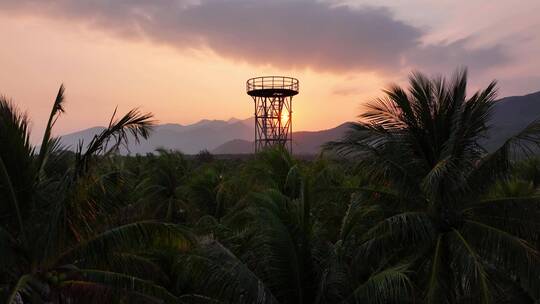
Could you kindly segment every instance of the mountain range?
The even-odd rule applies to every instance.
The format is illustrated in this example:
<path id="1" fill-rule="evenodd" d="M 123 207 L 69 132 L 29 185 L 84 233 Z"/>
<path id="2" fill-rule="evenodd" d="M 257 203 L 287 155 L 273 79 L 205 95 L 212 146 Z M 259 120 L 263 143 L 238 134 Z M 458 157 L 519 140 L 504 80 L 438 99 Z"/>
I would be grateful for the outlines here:
<path id="1" fill-rule="evenodd" d="M 249 118 L 243 120 L 232 118 L 228 120 L 209 120 L 205 119 L 193 124 L 185 125 L 171 123 L 156 126 L 150 138 L 137 145 L 131 140 L 128 149 L 121 150 L 121 153 L 144 154 L 153 152 L 159 148 L 181 151 L 186 154 L 195 154 L 205 149 L 215 154 L 244 154 L 253 152 L 254 118 Z M 540 118 L 540 91 L 529 95 L 505 97 L 496 102 L 492 118 L 492 127 L 487 140 L 483 143 L 486 148 L 493 149 L 502 144 L 506 138 L 514 134 L 534 120 Z M 320 150 L 321 145 L 329 141 L 336 140 L 342 137 L 348 129 L 350 123 L 344 123 L 333 128 L 319 131 L 301 131 L 293 133 L 293 150 L 295 154 L 317 154 Z M 87 144 L 93 136 L 101 131 L 105 127 L 94 127 L 61 136 L 61 142 L 69 148 L 74 149 L 80 140 Z"/>

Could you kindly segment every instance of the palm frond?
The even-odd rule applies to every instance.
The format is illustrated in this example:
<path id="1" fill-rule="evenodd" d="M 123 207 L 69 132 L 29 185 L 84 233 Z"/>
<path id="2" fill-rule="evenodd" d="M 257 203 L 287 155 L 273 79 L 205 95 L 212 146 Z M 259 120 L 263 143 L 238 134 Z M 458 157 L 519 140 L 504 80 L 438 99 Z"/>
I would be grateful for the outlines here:
<path id="1" fill-rule="evenodd" d="M 62 283 L 62 290 L 69 293 L 69 289 L 75 288 L 78 285 L 97 285 L 112 293 L 111 296 L 115 294 L 132 294 L 138 297 L 146 298 L 149 302 L 160 303 L 178 303 L 178 298 L 163 287 L 158 285 L 151 281 L 145 280 L 135 277 L 114 272 L 88 269 L 82 269 L 70 274 L 70 278 Z M 102 291 L 98 289 L 97 292 Z"/>
<path id="2" fill-rule="evenodd" d="M 79 147 L 76 159 L 77 160 L 76 169 L 77 174 L 80 175 L 87 171 L 91 159 L 97 154 L 108 154 L 112 152 L 116 152 L 122 145 L 127 148 L 129 138 L 128 135 L 132 136 L 136 143 L 139 143 L 141 139 L 147 139 L 155 123 L 152 119 L 153 115 L 150 113 L 142 113 L 137 109 L 132 109 L 121 118 L 115 121 L 116 112 L 116 108 L 110 120 L 108 127 L 94 137 L 87 146 L 86 150 L 83 152 L 82 143 Z M 112 145 L 108 147 L 109 141 L 113 141 Z"/>
<path id="3" fill-rule="evenodd" d="M 22 237 L 24 242 L 27 242 L 26 232 L 21 211 L 21 208 L 13 185 L 10 177 L 5 166 L 1 156 L 0 157 L 0 179 L 4 188 L 7 188 L 7 196 L 15 212 L 16 217 L 19 231 L 19 233 Z"/>
<path id="4" fill-rule="evenodd" d="M 52 108 L 45 130 L 42 140 L 40 149 L 37 160 L 37 173 L 38 175 L 42 174 L 43 169 L 48 156 L 51 151 L 51 145 L 56 145 L 55 141 L 51 141 L 51 133 L 54 126 L 60 114 L 64 112 L 64 104 L 65 100 L 64 97 L 64 93 L 65 89 L 63 83 L 59 89 Z"/>
<path id="5" fill-rule="evenodd" d="M 401 245 L 410 246 L 424 242 L 430 242 L 434 239 L 436 229 L 430 217 L 425 212 L 405 212 L 384 219 L 367 231 L 363 237 L 365 240 L 364 244 L 359 248 L 359 255 L 365 254 L 372 257 L 381 256 L 389 248 L 394 248 Z"/>
<path id="6" fill-rule="evenodd" d="M 457 271 L 463 275 L 462 280 L 465 281 L 463 285 L 468 295 L 474 294 L 475 298 L 480 299 L 480 303 L 487 304 L 491 303 L 492 297 L 491 289 L 489 285 L 489 279 L 484 262 L 481 256 L 477 253 L 469 242 L 458 230 L 453 229 L 453 232 L 459 242 L 459 246 L 457 246 L 458 258 L 460 262 L 457 266 L 462 268 Z"/>
<path id="7" fill-rule="evenodd" d="M 467 239 L 471 247 L 474 247 L 478 255 L 495 266 L 503 269 L 520 281 L 525 290 L 536 296 L 540 296 L 540 279 L 537 274 L 540 272 L 540 252 L 531 244 L 525 240 L 515 236 L 506 231 L 497 228 L 478 221 L 470 220 L 466 220 L 463 229 L 463 234 Z"/>
<path id="8" fill-rule="evenodd" d="M 16 304 L 20 303 L 22 296 L 22 294 L 26 292 L 26 288 L 27 290 L 29 288 L 29 284 L 33 277 L 29 274 L 27 274 L 22 276 L 17 280 L 17 282 L 9 292 L 7 296 L 6 301 L 5 303 L 10 304 Z"/>
<path id="9" fill-rule="evenodd" d="M 499 148 L 482 158 L 479 163 L 469 177 L 468 183 L 477 189 L 485 189 L 492 185 L 496 180 L 507 177 L 510 173 L 513 166 L 513 161 L 522 158 L 530 157 L 536 153 L 540 147 L 540 120 L 535 120 L 517 134 L 507 139 Z"/>
<path id="10" fill-rule="evenodd" d="M 210 241 L 202 244 L 202 246 L 195 251 L 178 257 L 173 268 L 175 273 L 177 274 L 178 282 L 184 288 L 189 287 L 193 292 L 206 295 L 214 299 L 222 301 L 226 303 L 256 303 L 260 304 L 269 303 L 279 303 L 270 290 L 262 280 L 242 261 L 226 248 L 216 241 Z"/>
<path id="11" fill-rule="evenodd" d="M 186 294 L 188 295 L 183 295 L 179 296 L 180 303 L 183 304 L 225 304 L 228 302 L 223 302 L 223 301 L 206 296 L 202 295 L 192 294 Z"/>
<path id="12" fill-rule="evenodd" d="M 107 254 L 107 258 L 103 258 L 98 260 L 80 259 L 77 263 L 79 267 L 86 269 L 92 269 L 105 270 L 120 273 L 153 281 L 158 283 L 167 284 L 169 283 L 169 278 L 155 259 L 150 256 L 144 256 L 151 254 L 151 252 L 136 254 L 138 253 L 133 253 L 129 252 L 115 252 Z"/>
<path id="13" fill-rule="evenodd" d="M 538 219 L 540 216 L 540 197 L 535 194 L 526 196 L 502 196 L 484 199 L 477 203 L 469 205 L 463 211 L 464 215 L 469 219 L 481 222 L 505 231 L 523 239 L 533 241 L 540 239 L 540 223 Z"/>
<path id="14" fill-rule="evenodd" d="M 9 197 L 10 204 L 0 204 L 0 213 L 4 215 L 9 215 L 3 221 L 5 225 L 10 226 L 15 225 L 21 229 L 22 222 L 32 207 L 32 198 L 35 178 L 34 155 L 34 149 L 30 142 L 29 122 L 25 113 L 21 113 L 13 103 L 0 95 L 0 147 L 1 173 L 0 194 L 4 197 Z"/>
<path id="15" fill-rule="evenodd" d="M 184 252 L 192 247 L 196 241 L 189 231 L 177 225 L 154 222 L 139 222 L 114 228 L 106 231 L 87 241 L 81 242 L 61 255 L 52 262 L 55 264 L 60 261 L 68 262 L 73 260 L 84 259 L 91 263 L 96 263 L 102 259 L 106 259 L 111 253 L 120 252 L 136 252 L 149 248 L 166 250 L 178 253 Z"/>
<path id="16" fill-rule="evenodd" d="M 355 289 L 352 296 L 356 301 L 358 303 L 374 303 L 378 304 L 387 303 L 401 303 L 409 300 L 412 289 L 412 283 L 409 278 L 410 271 L 407 265 L 399 265 L 385 269 L 370 276 L 368 280 Z"/>
<path id="17" fill-rule="evenodd" d="M 380 98 L 374 100 L 366 105 L 366 111 L 359 117 L 364 120 L 371 126 L 379 126 L 386 130 L 401 130 L 407 127 L 407 122 L 403 116 L 403 115 L 395 100 L 391 98 L 398 94 L 388 91 L 385 92 L 390 95 L 390 98 Z"/>
<path id="18" fill-rule="evenodd" d="M 295 302 L 314 301 L 315 297 L 317 268 L 315 264 L 311 241 L 313 228 L 313 224 L 306 214 L 309 208 L 308 198 L 302 193 L 298 199 L 292 200 L 276 190 L 269 190 L 263 193 L 254 194 L 245 199 L 249 203 L 248 207 L 235 216 L 226 220 L 235 227 L 242 225 L 249 236 L 245 246 L 249 253 L 245 260 L 247 264 L 251 265 L 257 275 L 274 294 L 277 299 L 281 301 L 289 300 Z"/>
<path id="19" fill-rule="evenodd" d="M 436 241 L 433 256 L 431 260 L 429 279 L 426 289 L 427 290 L 425 298 L 427 304 L 443 303 L 447 303 L 449 302 L 446 296 L 446 292 L 447 288 L 452 288 L 447 285 L 445 281 L 444 270 L 441 264 L 445 263 L 443 257 L 444 245 L 443 247 L 444 238 L 442 234 L 439 234 Z"/>
<path id="20" fill-rule="evenodd" d="M 326 303 L 335 303 L 340 302 L 350 296 L 354 291 L 354 280 L 350 274 L 349 266 L 345 258 L 344 259 L 340 241 L 332 246 L 330 246 L 327 256 L 325 256 L 319 282 L 319 287 L 316 293 L 317 297 L 315 303 L 319 304 Z"/>

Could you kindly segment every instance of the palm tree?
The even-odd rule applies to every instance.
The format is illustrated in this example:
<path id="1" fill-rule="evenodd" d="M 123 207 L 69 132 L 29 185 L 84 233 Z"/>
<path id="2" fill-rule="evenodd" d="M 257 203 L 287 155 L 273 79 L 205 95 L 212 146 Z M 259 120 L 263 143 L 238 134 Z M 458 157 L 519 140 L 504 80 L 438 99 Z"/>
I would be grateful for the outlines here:
<path id="1" fill-rule="evenodd" d="M 367 111 L 360 115 L 360 120 L 341 141 L 329 143 L 328 147 L 351 159 L 357 160 L 369 178 L 369 183 L 360 189 L 351 206 L 349 232 L 355 238 L 356 258 L 372 265 L 401 264 L 414 271 L 410 275 L 414 288 L 414 297 L 411 301 L 430 303 L 532 303 L 540 296 L 540 254 L 537 247 L 540 234 L 540 198 L 535 191 L 502 191 L 512 180 L 512 171 L 516 159 L 527 157 L 540 146 L 540 121 L 535 121 L 494 151 L 486 151 L 480 143 L 487 133 L 496 95 L 496 81 L 467 98 L 467 71 L 461 69 L 450 81 L 442 77 L 429 78 L 419 72 L 411 73 L 408 90 L 394 85 L 384 91 L 385 97 L 376 99 L 367 105 Z"/>
<path id="2" fill-rule="evenodd" d="M 189 232 L 175 225 L 152 222 L 138 222 L 116 227 L 108 226 L 100 202 L 93 200 L 88 191 L 96 180 L 95 165 L 98 160 L 114 153 L 122 145 L 127 144 L 128 136 L 136 140 L 147 138 L 153 124 L 152 115 L 133 110 L 116 120 L 114 114 L 108 127 L 94 137 L 86 146 L 81 142 L 73 158 L 60 157 L 62 160 L 73 159 L 72 165 L 58 176 L 62 170 L 57 170 L 55 175 L 48 175 L 50 161 L 63 154 L 59 141 L 51 136 L 53 127 L 60 114 L 64 112 L 64 87 L 61 86 L 56 97 L 39 151 L 30 144 L 29 119 L 4 97 L 0 98 L 0 208 L 2 215 L 0 222 L 0 294 L 5 303 L 78 302 L 93 302 L 98 299 L 136 300 L 140 302 L 178 302 L 178 298 L 159 285 L 167 280 L 161 277 L 159 268 L 147 248 L 172 250 L 176 253 L 186 251 L 195 241 Z"/>
<path id="3" fill-rule="evenodd" d="M 192 174 L 190 179 L 186 186 L 185 192 L 189 203 L 192 204 L 195 210 L 192 210 L 192 217 L 196 217 L 197 221 L 199 217 L 205 215 L 210 215 L 219 219 L 222 215 L 223 209 L 223 200 L 224 178 L 219 169 L 212 166 L 202 165 L 197 171 Z"/>
<path id="4" fill-rule="evenodd" d="M 184 189 L 186 185 L 188 176 L 190 172 L 188 164 L 182 153 L 158 149 L 158 156 L 149 156 L 148 168 L 145 168 L 149 175 L 149 180 L 151 184 L 149 187 L 150 193 L 148 200 L 150 212 L 159 218 L 163 219 L 168 222 L 172 222 L 174 219 L 179 220 L 186 217 L 187 209 L 191 206 L 186 206 L 185 199 Z"/>
<path id="5" fill-rule="evenodd" d="M 408 290 L 407 268 L 401 265 L 385 268 L 365 269 L 361 276 L 349 270 L 362 268 L 344 251 L 343 238 L 332 244 L 325 238 L 324 227 L 315 215 L 315 206 L 322 192 L 318 187 L 322 174 L 313 174 L 286 160 L 292 160 L 291 155 L 278 155 L 287 151 L 277 149 L 263 152 L 250 166 L 259 168 L 274 164 L 277 170 L 269 173 L 275 181 L 269 182 L 267 177 L 262 179 L 268 184 L 283 189 L 287 194 L 275 188 L 249 194 L 241 200 L 220 220 L 204 219 L 205 225 L 215 224 L 196 249 L 178 257 L 172 268 L 177 279 L 175 293 L 187 293 L 204 295 L 213 300 L 225 303 L 347 303 L 351 302 L 374 303 L 387 303 L 406 297 Z"/>

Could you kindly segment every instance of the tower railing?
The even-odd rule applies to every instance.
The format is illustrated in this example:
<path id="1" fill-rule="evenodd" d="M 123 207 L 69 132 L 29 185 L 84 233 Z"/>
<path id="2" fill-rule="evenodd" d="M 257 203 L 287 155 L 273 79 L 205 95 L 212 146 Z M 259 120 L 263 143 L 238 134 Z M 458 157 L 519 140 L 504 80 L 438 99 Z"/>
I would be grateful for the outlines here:
<path id="1" fill-rule="evenodd" d="M 262 90 L 281 89 L 290 90 L 298 92 L 299 88 L 299 83 L 298 79 L 290 77 L 278 76 L 265 76 L 261 77 L 257 77 L 249 79 L 246 83 L 246 89 L 248 92 L 258 90 Z"/>

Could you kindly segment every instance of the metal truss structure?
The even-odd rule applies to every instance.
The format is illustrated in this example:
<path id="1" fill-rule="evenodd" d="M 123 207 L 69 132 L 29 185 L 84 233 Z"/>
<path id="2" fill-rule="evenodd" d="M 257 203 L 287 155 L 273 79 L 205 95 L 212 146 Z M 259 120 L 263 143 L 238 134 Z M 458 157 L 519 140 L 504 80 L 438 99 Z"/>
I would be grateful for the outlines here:
<path id="1" fill-rule="evenodd" d="M 287 149 L 292 153 L 292 98 L 299 93 L 299 83 L 297 79 L 289 77 L 277 76 L 265 76 L 249 79 L 246 84 L 247 94 L 253 98 L 255 109 L 254 116 L 255 114 L 255 153 L 272 146 L 279 145 Z"/>

